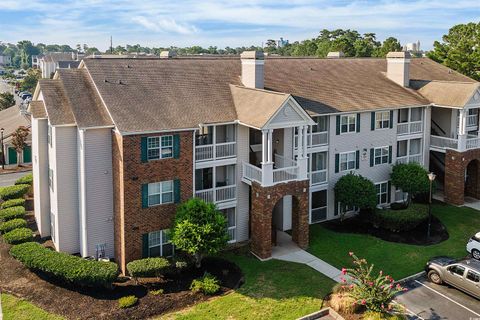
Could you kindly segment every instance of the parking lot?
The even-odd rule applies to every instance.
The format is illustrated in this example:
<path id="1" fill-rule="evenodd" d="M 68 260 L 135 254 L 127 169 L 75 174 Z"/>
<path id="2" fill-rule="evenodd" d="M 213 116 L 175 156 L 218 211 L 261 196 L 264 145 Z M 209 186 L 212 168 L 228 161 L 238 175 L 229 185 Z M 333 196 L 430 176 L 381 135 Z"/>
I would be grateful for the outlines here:
<path id="1" fill-rule="evenodd" d="M 424 275 L 409 281 L 403 285 L 409 289 L 397 297 L 396 301 L 406 306 L 410 319 L 420 319 L 438 320 L 442 319 L 463 320 L 480 320 L 480 301 L 452 287 L 445 285 L 436 285 L 428 281 Z"/>

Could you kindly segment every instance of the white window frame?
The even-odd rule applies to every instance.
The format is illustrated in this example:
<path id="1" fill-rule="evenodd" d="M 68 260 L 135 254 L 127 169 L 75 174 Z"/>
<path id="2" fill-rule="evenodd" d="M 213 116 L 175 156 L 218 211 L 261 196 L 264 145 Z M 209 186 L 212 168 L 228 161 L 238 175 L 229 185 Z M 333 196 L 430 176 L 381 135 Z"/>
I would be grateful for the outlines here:
<path id="1" fill-rule="evenodd" d="M 375 129 L 378 130 L 389 129 L 390 127 L 390 111 L 378 111 L 380 112 L 375 112 Z"/>
<path id="2" fill-rule="evenodd" d="M 356 160 L 356 151 L 349 151 L 351 152 L 347 152 L 339 153 L 339 172 L 343 172 L 348 171 L 355 170 L 357 165 Z M 346 163 L 346 168 L 342 170 L 342 157 L 346 157 L 344 162 L 343 163 Z M 349 163 L 352 163 L 352 160 L 348 157 L 352 155 L 353 155 L 353 168 L 351 168 L 349 167 Z"/>
<path id="3" fill-rule="evenodd" d="M 157 136 L 147 137 L 147 158 L 149 161 L 154 160 L 173 158 L 173 152 L 174 154 L 173 145 L 173 135 L 164 135 L 162 136 Z M 150 155 L 150 151 L 157 151 L 159 155 L 152 156 Z M 165 144 L 164 146 L 164 142 L 166 142 Z M 170 152 L 167 151 L 170 150 Z"/>
<path id="4" fill-rule="evenodd" d="M 381 207 L 389 204 L 388 199 L 389 198 L 388 191 L 388 185 L 389 181 L 383 181 L 381 182 L 375 183 L 376 192 L 377 200 L 377 206 L 379 206 Z M 382 199 L 382 196 L 385 196 L 385 200 L 383 203 Z M 382 186 L 386 187 L 385 188 L 385 191 L 382 191 Z M 378 186 L 378 191 L 377 189 Z"/>
<path id="5" fill-rule="evenodd" d="M 346 211 L 345 212 L 344 214 L 352 213 L 353 212 L 357 212 L 358 210 L 358 208 L 354 206 L 352 207 L 345 206 Z M 335 216 L 341 215 L 342 213 L 342 208 L 343 206 L 341 202 L 337 202 L 337 213 L 336 211 Z"/>
<path id="6" fill-rule="evenodd" d="M 148 234 L 148 256 L 151 257 L 155 257 L 150 254 L 151 249 L 159 247 L 160 249 L 160 257 L 164 257 L 163 252 L 163 247 L 166 245 L 172 245 L 172 255 L 170 256 L 164 256 L 167 257 L 171 257 L 173 256 L 175 252 L 175 248 L 171 241 L 169 237 L 168 241 L 164 242 L 164 236 L 166 237 L 170 231 L 169 229 L 163 229 L 165 230 L 161 230 L 150 232 Z M 155 236 L 158 241 L 158 242 L 153 245 L 151 244 L 153 235 L 154 236 Z"/>
<path id="7" fill-rule="evenodd" d="M 384 146 L 380 147 L 374 148 L 374 152 L 373 157 L 374 155 L 373 164 L 375 166 L 376 166 L 389 163 L 389 159 L 390 155 L 389 146 Z M 377 155 L 377 150 L 380 150 L 380 155 Z M 377 163 L 377 159 L 379 159 L 379 163 Z M 386 156 L 384 153 L 386 150 Z M 386 161 L 384 161 L 385 159 L 386 157 Z"/>
<path id="8" fill-rule="evenodd" d="M 227 220 L 227 223 L 226 230 L 229 237 L 228 243 L 233 243 L 237 242 L 237 234 L 236 229 L 237 225 L 236 208 L 234 207 L 230 208 L 227 208 L 220 210 Z M 233 226 L 229 226 L 228 215 L 227 210 L 233 210 L 233 214 L 234 220 Z M 232 232 L 233 236 L 234 237 L 230 238 L 230 232 Z"/>
<path id="9" fill-rule="evenodd" d="M 163 181 L 159 182 L 151 183 L 148 184 L 148 207 L 156 206 L 158 205 L 169 204 L 174 203 L 174 181 L 172 180 L 166 180 L 168 181 Z M 164 201 L 162 197 L 166 194 L 170 194 L 171 192 L 171 201 Z M 154 196 L 159 196 L 159 203 L 153 203 L 150 198 Z M 158 192 L 152 192 L 151 188 L 155 187 L 154 186 L 154 185 L 158 185 Z M 169 183 L 171 187 L 170 190 L 165 191 L 165 186 Z"/>
<path id="10" fill-rule="evenodd" d="M 328 190 L 327 189 L 323 190 L 311 191 L 310 194 L 311 199 L 310 202 L 309 224 L 315 223 L 319 223 L 328 220 Z M 326 194 L 326 199 L 325 206 L 319 207 L 313 207 L 313 193 L 317 193 L 315 192 L 325 192 Z M 323 210 L 321 209 L 326 209 L 326 218 L 322 220 L 317 221 L 313 221 L 312 217 L 313 215 L 313 211 L 316 210 Z"/>
<path id="11" fill-rule="evenodd" d="M 357 130 L 357 114 L 349 114 L 345 115 L 341 115 L 340 118 L 340 134 L 342 134 L 355 133 Z M 345 118 L 346 120 L 346 126 L 347 130 L 345 131 L 343 131 L 344 121 Z M 353 130 L 350 130 L 350 126 L 353 124 L 354 125 Z M 353 122 L 352 120 L 353 118 Z"/>

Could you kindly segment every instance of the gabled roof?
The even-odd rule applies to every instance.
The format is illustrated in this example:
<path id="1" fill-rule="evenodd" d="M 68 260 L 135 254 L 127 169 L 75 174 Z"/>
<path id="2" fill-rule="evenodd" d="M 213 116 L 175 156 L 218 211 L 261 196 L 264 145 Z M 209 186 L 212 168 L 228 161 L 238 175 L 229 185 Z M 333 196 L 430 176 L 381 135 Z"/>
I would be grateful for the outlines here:
<path id="1" fill-rule="evenodd" d="M 35 118 L 39 118 L 39 119 L 43 118 L 47 118 L 47 114 L 45 109 L 44 102 L 42 101 L 31 101 L 29 105 L 29 109 L 28 110 L 32 115 Z"/>
<path id="2" fill-rule="evenodd" d="M 0 112 L 0 127 L 4 129 L 4 138 L 6 143 L 11 139 L 10 136 L 18 127 L 22 126 L 29 127 L 30 125 L 30 117 L 27 116 L 21 113 L 20 109 L 16 106 L 13 106 L 1 111 Z"/>
<path id="3" fill-rule="evenodd" d="M 75 120 L 65 91 L 60 79 L 40 79 L 38 84 L 39 90 L 42 94 L 45 107 L 49 119 L 50 125 L 64 125 L 75 124 Z"/>
<path id="4" fill-rule="evenodd" d="M 476 82 L 467 82 L 445 81 L 417 81 L 411 81 L 411 85 L 423 96 L 433 103 L 440 106 L 447 106 L 463 108 L 478 89 L 480 84 Z"/>

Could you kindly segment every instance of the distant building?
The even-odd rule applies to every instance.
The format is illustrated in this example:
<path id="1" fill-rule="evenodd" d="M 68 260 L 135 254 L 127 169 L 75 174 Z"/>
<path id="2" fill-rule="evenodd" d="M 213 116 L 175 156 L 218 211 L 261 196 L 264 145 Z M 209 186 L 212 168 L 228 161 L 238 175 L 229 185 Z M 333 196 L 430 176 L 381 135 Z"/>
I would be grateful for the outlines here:
<path id="1" fill-rule="evenodd" d="M 420 41 L 415 42 L 417 43 L 408 43 L 403 46 L 403 51 L 413 53 L 422 53 L 422 51 L 420 49 Z"/>
<path id="2" fill-rule="evenodd" d="M 280 40 L 277 41 L 277 47 L 280 48 L 281 48 L 289 44 L 289 40 L 286 40 L 281 37 L 280 36 Z"/>
<path id="3" fill-rule="evenodd" d="M 5 65 L 10 65 L 11 63 L 11 56 L 7 55 L 0 55 L 0 65 L 7 66 Z"/>
<path id="4" fill-rule="evenodd" d="M 42 56 L 32 56 L 32 66 L 41 69 L 42 74 L 42 78 L 49 78 L 55 73 L 56 69 L 61 68 L 77 68 L 82 58 L 83 58 L 83 54 L 79 54 L 75 52 L 56 52 L 52 53 L 49 53 Z"/>

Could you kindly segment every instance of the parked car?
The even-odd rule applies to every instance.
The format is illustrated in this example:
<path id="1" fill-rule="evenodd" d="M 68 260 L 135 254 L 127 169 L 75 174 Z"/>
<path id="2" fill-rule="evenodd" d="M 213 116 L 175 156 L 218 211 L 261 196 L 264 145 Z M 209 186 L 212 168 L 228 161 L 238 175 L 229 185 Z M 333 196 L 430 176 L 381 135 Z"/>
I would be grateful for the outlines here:
<path id="1" fill-rule="evenodd" d="M 30 93 L 26 91 L 22 91 L 18 93 L 18 96 L 21 97 L 23 96 L 21 95 L 28 94 Z"/>
<path id="2" fill-rule="evenodd" d="M 470 258 L 457 260 L 447 257 L 436 257 L 427 262 L 425 269 L 426 272 L 430 281 L 436 284 L 441 284 L 446 283 L 475 297 L 480 300 L 480 261 Z"/>
<path id="3" fill-rule="evenodd" d="M 32 95 L 30 94 L 26 94 L 22 96 L 22 99 L 25 100 L 29 99 L 30 101 L 32 99 Z"/>
<path id="4" fill-rule="evenodd" d="M 25 99 L 26 96 L 31 96 L 31 93 L 27 92 L 22 92 L 19 94 L 20 98 Z"/>
<path id="5" fill-rule="evenodd" d="M 474 258 L 478 260 L 480 260 L 480 231 L 470 238 L 467 244 L 466 249 L 472 256 Z"/>

